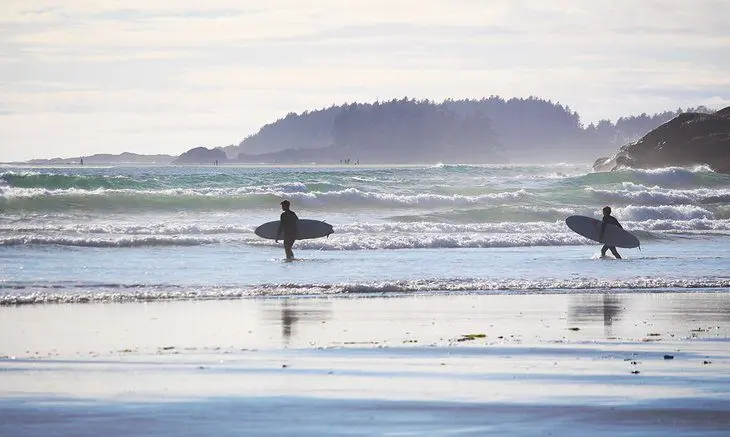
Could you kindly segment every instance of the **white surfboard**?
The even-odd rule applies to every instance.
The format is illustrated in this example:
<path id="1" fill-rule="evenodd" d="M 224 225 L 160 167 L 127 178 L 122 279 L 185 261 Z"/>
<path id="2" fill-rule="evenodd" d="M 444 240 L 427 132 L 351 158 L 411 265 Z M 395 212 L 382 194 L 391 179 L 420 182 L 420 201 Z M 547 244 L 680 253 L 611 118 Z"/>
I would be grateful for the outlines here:
<path id="1" fill-rule="evenodd" d="M 603 241 L 599 239 L 601 231 L 601 227 L 604 225 L 602 221 L 594 218 L 585 216 L 574 215 L 569 217 L 565 220 L 568 227 L 578 234 L 595 241 L 612 246 L 624 248 L 633 248 L 641 246 L 638 238 L 629 232 L 612 224 L 605 224 L 605 231 L 603 237 Z"/>
<path id="2" fill-rule="evenodd" d="M 333 226 L 320 220 L 302 219 L 297 220 L 297 240 L 310 239 L 324 237 L 334 233 Z M 254 232 L 257 236 L 268 239 L 277 239 L 277 234 L 279 224 L 279 220 L 265 223 L 257 227 Z M 282 239 L 284 235 L 279 235 L 278 239 Z"/>

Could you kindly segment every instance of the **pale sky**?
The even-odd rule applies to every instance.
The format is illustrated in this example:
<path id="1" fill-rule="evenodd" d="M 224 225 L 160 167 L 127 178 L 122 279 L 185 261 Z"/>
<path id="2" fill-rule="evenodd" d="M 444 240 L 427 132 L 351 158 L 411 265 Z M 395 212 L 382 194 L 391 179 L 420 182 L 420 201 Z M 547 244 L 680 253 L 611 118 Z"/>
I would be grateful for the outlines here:
<path id="1" fill-rule="evenodd" d="M 428 99 L 537 96 L 565 104 L 579 112 L 585 124 L 601 119 L 701 105 L 718 109 L 730 104 L 730 0 L 361 0 L 98 0 L 0 0 L 0 161 L 123 152 L 179 154 L 193 147 L 234 145 L 263 126 L 287 114 L 355 101 L 362 102 L 407 97 Z"/>

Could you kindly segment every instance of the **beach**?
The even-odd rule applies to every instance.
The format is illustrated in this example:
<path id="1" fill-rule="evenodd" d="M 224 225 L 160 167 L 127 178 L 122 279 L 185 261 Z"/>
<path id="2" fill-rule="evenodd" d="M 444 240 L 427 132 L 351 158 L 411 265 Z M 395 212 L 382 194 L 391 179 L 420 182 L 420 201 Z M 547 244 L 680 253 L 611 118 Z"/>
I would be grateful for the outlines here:
<path id="1" fill-rule="evenodd" d="M 725 292 L 690 293 L 515 294 L 439 295 L 345 298 L 282 298 L 134 303 L 59 304 L 0 307 L 0 397 L 0 435 L 501 435 L 725 435 L 730 423 L 730 349 L 728 345 L 730 299 Z"/>

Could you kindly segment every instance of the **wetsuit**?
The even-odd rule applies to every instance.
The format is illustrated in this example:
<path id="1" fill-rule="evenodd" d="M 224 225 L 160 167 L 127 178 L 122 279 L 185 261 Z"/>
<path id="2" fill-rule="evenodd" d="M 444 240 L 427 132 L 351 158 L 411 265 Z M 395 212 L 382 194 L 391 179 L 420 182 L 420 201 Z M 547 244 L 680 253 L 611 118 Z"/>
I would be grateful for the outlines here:
<path id="1" fill-rule="evenodd" d="M 604 257 L 609 249 L 616 259 L 621 259 L 621 257 L 617 250 L 615 246 L 611 246 L 604 244 L 601 250 L 601 256 Z M 605 224 L 612 224 L 617 226 L 622 229 L 623 229 L 621 225 L 616 218 L 610 215 L 604 215 L 602 221 Z M 602 239 L 605 229 L 605 225 L 602 225 L 601 238 Z"/>
<path id="2" fill-rule="evenodd" d="M 283 234 L 283 241 L 287 259 L 292 259 L 294 256 L 292 249 L 294 243 L 297 237 L 297 227 L 298 217 L 292 210 L 286 210 L 281 214 L 279 227 L 277 233 L 277 238 Z"/>

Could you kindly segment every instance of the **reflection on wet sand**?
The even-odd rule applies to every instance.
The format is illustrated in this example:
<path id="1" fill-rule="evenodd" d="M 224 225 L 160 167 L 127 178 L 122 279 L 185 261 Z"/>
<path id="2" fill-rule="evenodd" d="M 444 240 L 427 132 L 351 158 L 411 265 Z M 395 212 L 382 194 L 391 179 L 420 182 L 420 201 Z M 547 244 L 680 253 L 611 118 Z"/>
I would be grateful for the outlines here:
<path id="1" fill-rule="evenodd" d="M 580 295 L 571 300 L 569 312 L 569 320 L 576 323 L 598 321 L 602 321 L 604 328 L 604 335 L 608 338 L 613 337 L 612 327 L 614 320 L 620 320 L 619 316 L 624 308 L 620 296 L 613 294 L 603 294 L 601 295 Z"/>
<path id="2" fill-rule="evenodd" d="M 331 318 L 330 302 L 319 300 L 284 299 L 276 304 L 279 308 L 266 310 L 266 319 L 272 321 L 280 321 L 281 325 L 282 342 L 288 344 L 291 338 L 295 336 L 295 325 L 299 322 L 323 322 Z"/>
<path id="3" fill-rule="evenodd" d="M 613 328 L 622 320 L 622 313 L 630 311 L 635 318 L 635 322 L 646 323 L 655 323 L 656 318 L 666 318 L 666 320 L 687 323 L 698 323 L 697 327 L 706 328 L 707 320 L 717 323 L 730 321 L 730 299 L 726 291 L 697 293 L 693 295 L 681 294 L 630 294 L 574 295 L 569 297 L 568 321 L 572 323 L 583 324 L 599 321 L 603 323 L 605 336 L 609 338 L 614 336 Z"/>

